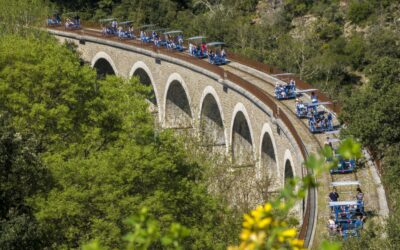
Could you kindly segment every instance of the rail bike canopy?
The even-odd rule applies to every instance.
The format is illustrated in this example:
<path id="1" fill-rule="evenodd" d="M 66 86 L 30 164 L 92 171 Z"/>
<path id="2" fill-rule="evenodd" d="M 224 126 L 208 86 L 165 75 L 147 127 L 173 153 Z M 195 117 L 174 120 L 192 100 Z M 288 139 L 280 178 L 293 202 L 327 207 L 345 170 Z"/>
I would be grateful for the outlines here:
<path id="1" fill-rule="evenodd" d="M 319 90 L 317 89 L 313 89 L 315 88 L 311 89 L 305 89 L 297 90 L 297 94 L 301 94 L 304 93 L 315 92 Z"/>
<path id="2" fill-rule="evenodd" d="M 63 16 L 66 17 L 75 17 L 79 15 L 79 12 L 72 11 L 72 12 L 63 13 Z"/>
<path id="3" fill-rule="evenodd" d="M 309 107 L 312 107 L 322 105 L 329 105 L 333 103 L 331 102 L 317 102 L 315 103 L 307 103 L 305 104 Z M 300 91 L 297 91 L 298 94 Z"/>
<path id="4" fill-rule="evenodd" d="M 110 17 L 112 18 L 100 19 L 99 22 L 102 23 L 109 23 L 116 20 L 116 18 Z"/>
<path id="5" fill-rule="evenodd" d="M 217 42 L 210 42 L 206 44 L 208 48 L 209 47 L 221 47 L 225 46 L 225 43 L 224 42 L 220 42 L 216 41 Z"/>
<path id="6" fill-rule="evenodd" d="M 342 141 L 340 139 L 336 138 L 329 138 L 329 140 L 328 138 L 326 142 L 331 143 L 339 143 Z"/>
<path id="7" fill-rule="evenodd" d="M 349 162 L 350 161 L 354 161 L 354 159 L 345 159 L 338 153 L 334 153 L 333 157 L 332 157 L 326 160 L 328 161 L 332 161 L 334 159 L 338 159 L 339 163 L 341 161 Z"/>
<path id="8" fill-rule="evenodd" d="M 180 30 L 171 30 L 173 31 L 169 31 L 162 33 L 165 35 L 177 35 L 182 34 L 184 33 Z"/>
<path id="9" fill-rule="evenodd" d="M 192 41 L 201 40 L 203 40 L 207 38 L 204 36 L 193 36 L 195 37 L 191 37 L 186 40 Z"/>
<path id="10" fill-rule="evenodd" d="M 338 130 L 334 130 L 325 132 L 325 134 L 339 134 L 340 132 L 339 128 Z"/>
<path id="11" fill-rule="evenodd" d="M 343 194 L 347 194 L 351 196 L 352 198 L 356 189 L 354 188 L 359 188 L 361 185 L 359 181 L 336 181 L 338 182 L 333 182 L 331 183 L 331 187 L 337 189 L 339 193 Z"/>
<path id="12" fill-rule="evenodd" d="M 356 200 L 352 200 L 350 201 L 343 201 L 329 202 L 329 206 L 332 207 L 349 206 L 356 206 L 360 203 Z"/>
<path id="13" fill-rule="evenodd" d="M 157 25 L 154 24 L 146 24 L 141 26 L 140 25 L 140 29 L 141 29 L 149 30 Z"/>
<path id="14" fill-rule="evenodd" d="M 361 185 L 359 181 L 338 181 L 336 182 L 332 182 L 331 185 L 333 187 L 351 186 L 359 186 Z"/>
<path id="15" fill-rule="evenodd" d="M 120 22 L 119 25 L 126 26 L 127 26 L 133 23 L 133 21 L 122 21 L 124 22 Z"/>
<path id="16" fill-rule="evenodd" d="M 156 32 L 164 32 L 170 28 L 156 28 L 158 29 L 154 29 L 151 31 Z"/>

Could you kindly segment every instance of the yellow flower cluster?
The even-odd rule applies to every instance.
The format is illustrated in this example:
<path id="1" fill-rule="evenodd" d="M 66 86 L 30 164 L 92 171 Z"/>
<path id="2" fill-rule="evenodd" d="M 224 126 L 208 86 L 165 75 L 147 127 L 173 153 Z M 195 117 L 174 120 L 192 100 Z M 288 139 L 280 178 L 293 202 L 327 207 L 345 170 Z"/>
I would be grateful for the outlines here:
<path id="1" fill-rule="evenodd" d="M 248 214 L 244 215 L 243 229 L 240 236 L 241 244 L 237 247 L 231 247 L 227 250 L 243 250 L 282 249 L 303 250 L 303 241 L 296 238 L 297 232 L 295 228 L 289 228 L 286 222 L 278 219 L 272 215 L 273 209 L 271 203 L 268 203 L 263 206 L 259 206 Z M 285 203 L 281 203 L 277 209 L 285 209 Z"/>

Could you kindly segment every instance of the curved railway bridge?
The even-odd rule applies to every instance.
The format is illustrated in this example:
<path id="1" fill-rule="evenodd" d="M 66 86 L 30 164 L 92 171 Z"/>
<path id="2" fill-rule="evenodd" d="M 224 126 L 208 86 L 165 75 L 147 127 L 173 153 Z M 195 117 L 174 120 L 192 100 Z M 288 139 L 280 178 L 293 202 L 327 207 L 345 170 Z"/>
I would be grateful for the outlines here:
<path id="1" fill-rule="evenodd" d="M 309 132 L 306 122 L 297 118 L 294 112 L 295 105 L 293 100 L 279 102 L 273 97 L 275 81 L 282 81 L 287 74 L 267 65 L 239 57 L 233 53 L 228 54 L 229 64 L 219 67 L 184 53 L 175 52 L 138 41 L 128 40 L 120 40 L 115 37 L 103 37 L 98 29 L 87 29 L 66 31 L 60 27 L 47 30 L 61 42 L 75 43 L 82 58 L 96 68 L 99 75 L 112 74 L 127 78 L 138 76 L 141 83 L 152 86 L 153 96 L 149 101 L 151 109 L 161 127 L 194 132 L 207 139 L 207 145 L 215 152 L 221 152 L 231 156 L 234 167 L 242 173 L 237 181 L 237 188 L 230 194 L 233 204 L 241 198 L 254 205 L 263 202 L 263 194 L 259 190 L 259 180 L 269 179 L 268 192 L 273 192 L 283 187 L 286 178 L 296 176 L 302 177 L 306 174 L 303 162 L 310 153 L 317 153 L 325 139 L 324 135 L 314 135 Z M 322 184 L 318 189 L 309 189 L 306 199 L 295 207 L 294 212 L 302 225 L 298 236 L 305 241 L 305 246 L 311 248 L 313 244 L 317 245 L 326 230 L 325 225 L 329 215 L 326 198 L 329 192 L 329 185 L 333 177 L 327 174 L 318 181 Z M 366 209 L 381 214 L 385 209 L 378 175 L 372 165 L 359 170 L 356 177 L 361 182 L 366 198 Z M 293 76 L 299 89 L 304 89 L 312 87 Z M 337 114 L 341 109 L 336 105 L 330 105 L 329 109 Z M 354 176 L 337 176 L 335 180 L 353 179 Z M 331 101 L 321 93 L 318 94 L 320 101 Z"/>

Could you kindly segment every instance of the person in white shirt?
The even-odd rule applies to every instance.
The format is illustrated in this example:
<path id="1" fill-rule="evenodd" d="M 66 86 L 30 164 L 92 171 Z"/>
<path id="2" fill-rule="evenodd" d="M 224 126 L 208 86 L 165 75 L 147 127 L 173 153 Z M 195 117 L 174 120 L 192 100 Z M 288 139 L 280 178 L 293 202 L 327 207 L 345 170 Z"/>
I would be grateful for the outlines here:
<path id="1" fill-rule="evenodd" d="M 335 221 L 334 222 L 334 217 L 332 216 L 331 215 L 328 221 L 328 228 L 333 231 L 335 231 L 337 227 Z"/>
<path id="2" fill-rule="evenodd" d="M 189 52 L 191 55 L 193 51 L 193 47 L 192 43 L 189 43 Z"/>
<path id="3" fill-rule="evenodd" d="M 113 22 L 112 20 L 112 25 L 111 25 L 113 29 L 117 29 L 118 24 L 116 20 L 114 20 Z"/>

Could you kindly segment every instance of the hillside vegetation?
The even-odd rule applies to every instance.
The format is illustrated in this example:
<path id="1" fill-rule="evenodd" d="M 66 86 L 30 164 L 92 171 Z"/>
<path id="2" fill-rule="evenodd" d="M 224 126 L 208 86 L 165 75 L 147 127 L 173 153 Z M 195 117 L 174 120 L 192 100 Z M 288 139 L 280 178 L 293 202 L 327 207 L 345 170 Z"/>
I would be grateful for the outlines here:
<path id="1" fill-rule="evenodd" d="M 340 118 L 347 125 L 343 135 L 352 135 L 372 150 L 383 163 L 382 173 L 392 213 L 386 225 L 366 228 L 360 240 L 347 240 L 343 247 L 349 249 L 400 249 L 400 185 L 397 180 L 400 173 L 400 9 L 398 0 L 351 0 L 347 1 L 309 0 L 131 0 L 54 0 L 49 3 L 39 0 L 24 0 L 10 1 L 0 0 L 0 20 L 0 24 L 0 249 L 75 249 L 94 238 L 110 249 L 121 249 L 125 245 L 120 239 L 130 231 L 132 226 L 124 220 L 133 214 L 139 214 L 138 220 L 147 223 L 141 216 L 143 206 L 148 208 L 146 215 L 158 218 L 157 234 L 188 234 L 175 221 L 191 231 L 180 244 L 185 249 L 226 249 L 226 245 L 237 244 L 242 212 L 229 207 L 224 198 L 209 192 L 209 178 L 216 164 L 194 156 L 172 132 L 155 130 L 145 97 L 150 91 L 135 79 L 128 81 L 115 77 L 97 79 L 96 72 L 81 62 L 73 46 L 59 44 L 52 38 L 26 28 L 42 21 L 45 14 L 57 9 L 62 12 L 79 11 L 81 18 L 93 21 L 111 16 L 134 21 L 137 26 L 147 23 L 155 23 L 162 27 L 183 29 L 186 37 L 193 35 L 206 35 L 211 40 L 222 40 L 228 44 L 230 50 L 297 74 L 341 102 L 343 108 Z M 153 241 L 151 249 L 161 249 L 165 242 Z"/>

